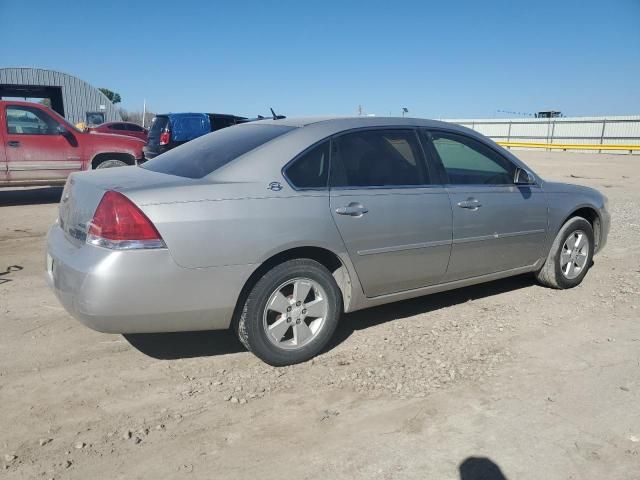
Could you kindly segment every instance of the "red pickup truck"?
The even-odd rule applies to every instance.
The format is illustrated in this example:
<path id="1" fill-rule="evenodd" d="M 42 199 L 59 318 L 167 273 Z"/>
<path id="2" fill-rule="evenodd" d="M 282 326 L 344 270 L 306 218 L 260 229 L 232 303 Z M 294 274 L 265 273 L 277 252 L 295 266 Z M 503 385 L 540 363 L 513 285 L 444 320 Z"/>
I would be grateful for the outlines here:
<path id="1" fill-rule="evenodd" d="M 137 138 L 108 134 L 90 133 L 80 131 L 51 109 L 37 103 L 0 100 L 0 187 L 11 186 L 51 185 L 65 182 L 68 175 L 75 171 L 137 164 L 144 159 L 142 149 L 145 142 Z"/>

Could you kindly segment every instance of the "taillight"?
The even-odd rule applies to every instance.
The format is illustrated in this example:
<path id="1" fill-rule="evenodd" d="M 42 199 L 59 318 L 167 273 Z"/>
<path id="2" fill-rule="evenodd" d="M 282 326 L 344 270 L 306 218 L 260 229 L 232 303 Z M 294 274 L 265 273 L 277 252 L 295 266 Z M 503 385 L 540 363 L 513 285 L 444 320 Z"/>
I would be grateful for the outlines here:
<path id="1" fill-rule="evenodd" d="M 159 141 L 160 145 L 165 145 L 169 144 L 170 140 L 170 132 L 166 131 L 162 131 L 160 135 L 160 139 Z"/>
<path id="2" fill-rule="evenodd" d="M 164 241 L 151 221 L 133 202 L 121 193 L 114 191 L 107 191 L 102 198 L 95 212 L 89 227 L 86 243 L 112 249 L 135 249 L 166 248 Z"/>

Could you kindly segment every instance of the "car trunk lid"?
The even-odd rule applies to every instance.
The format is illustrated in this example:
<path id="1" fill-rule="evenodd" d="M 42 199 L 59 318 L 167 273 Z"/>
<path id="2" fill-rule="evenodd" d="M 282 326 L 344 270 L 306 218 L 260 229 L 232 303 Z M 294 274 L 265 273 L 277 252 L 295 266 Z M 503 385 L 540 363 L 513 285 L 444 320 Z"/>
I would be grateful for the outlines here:
<path id="1" fill-rule="evenodd" d="M 59 223 L 68 238 L 74 245 L 79 246 L 85 243 L 89 224 L 93 218 L 94 213 L 105 192 L 109 190 L 118 191 L 126 195 L 127 191 L 139 189 L 155 188 L 177 184 L 184 184 L 185 179 L 155 172 L 137 167 L 131 166 L 99 170 L 88 172 L 78 172 L 70 175 L 65 185 L 59 207 Z"/>

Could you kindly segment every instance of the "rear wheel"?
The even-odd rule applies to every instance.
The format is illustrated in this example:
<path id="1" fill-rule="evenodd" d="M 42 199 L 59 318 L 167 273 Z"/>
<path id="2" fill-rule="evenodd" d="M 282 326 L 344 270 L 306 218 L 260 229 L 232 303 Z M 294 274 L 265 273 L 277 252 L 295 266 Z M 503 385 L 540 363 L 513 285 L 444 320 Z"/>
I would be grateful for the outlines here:
<path id="1" fill-rule="evenodd" d="M 242 343 L 253 353 L 268 364 L 275 366 L 289 365 L 305 361 L 318 354 L 326 345 L 335 331 L 341 310 L 341 293 L 331 273 L 318 262 L 308 259 L 296 259 L 282 263 L 266 273 L 254 286 L 247 297 L 238 322 L 238 335 Z"/>
<path id="2" fill-rule="evenodd" d="M 562 289 L 573 288 L 581 283 L 591 265 L 594 251 L 594 235 L 592 226 L 587 220 L 581 217 L 573 217 L 566 222 L 557 234 L 545 263 L 540 271 L 536 273 L 536 277 L 539 282 L 551 288 Z"/>
<path id="3" fill-rule="evenodd" d="M 115 159 L 106 159 L 101 161 L 96 165 L 95 169 L 109 168 L 126 166 L 129 165 L 125 162 L 121 160 Z"/>

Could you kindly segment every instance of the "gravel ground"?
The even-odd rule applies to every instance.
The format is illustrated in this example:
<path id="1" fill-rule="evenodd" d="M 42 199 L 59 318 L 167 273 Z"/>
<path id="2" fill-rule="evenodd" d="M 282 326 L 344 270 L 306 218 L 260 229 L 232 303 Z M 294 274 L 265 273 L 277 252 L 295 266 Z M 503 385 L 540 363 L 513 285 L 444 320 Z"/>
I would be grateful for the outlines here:
<path id="1" fill-rule="evenodd" d="M 471 478 L 466 468 L 471 464 L 487 472 L 498 467 L 507 478 L 640 479 L 640 239 L 640 157 L 619 155 L 519 152 L 520 156 L 545 178 L 594 186 L 609 196 L 613 220 L 609 242 L 580 288 L 556 292 L 536 285 L 527 275 L 349 314 L 343 320 L 330 350 L 306 364 L 276 369 L 265 365 L 245 351 L 230 332 L 116 336 L 92 332 L 69 317 L 46 287 L 43 276 L 44 234 L 56 215 L 60 188 L 0 191 L 0 459 L 0 478 L 280 478 L 324 479 Z"/>

